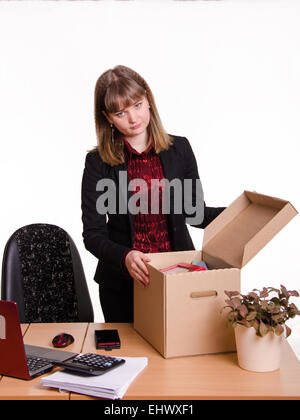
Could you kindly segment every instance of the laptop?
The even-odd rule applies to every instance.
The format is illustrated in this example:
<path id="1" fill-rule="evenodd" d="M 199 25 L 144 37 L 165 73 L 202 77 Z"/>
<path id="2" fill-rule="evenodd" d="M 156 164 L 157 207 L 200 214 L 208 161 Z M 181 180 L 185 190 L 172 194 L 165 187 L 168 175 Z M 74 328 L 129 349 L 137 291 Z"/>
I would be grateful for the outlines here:
<path id="1" fill-rule="evenodd" d="M 24 345 L 17 307 L 15 302 L 0 300 L 0 375 L 5 375 L 28 380 L 52 370 L 56 364 L 55 362 L 63 362 L 79 354 L 75 353 L 29 345 Z"/>
<path id="2" fill-rule="evenodd" d="M 91 353 L 81 354 L 47 348 L 31 345 L 24 345 L 17 307 L 15 302 L 0 300 L 0 375 L 10 376 L 22 379 L 31 379 L 50 371 L 56 366 L 60 366 L 70 371 L 88 375 L 101 375 L 124 364 L 126 360 L 118 357 L 100 355 Z"/>

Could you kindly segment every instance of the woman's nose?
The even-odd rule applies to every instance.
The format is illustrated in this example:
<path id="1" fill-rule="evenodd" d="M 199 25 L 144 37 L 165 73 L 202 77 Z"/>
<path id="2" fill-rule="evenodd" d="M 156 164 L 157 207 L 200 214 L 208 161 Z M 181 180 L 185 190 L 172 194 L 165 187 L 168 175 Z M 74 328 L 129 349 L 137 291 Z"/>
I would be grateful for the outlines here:
<path id="1" fill-rule="evenodd" d="M 128 120 L 131 124 L 132 123 L 136 122 L 136 114 L 135 112 L 131 110 L 131 111 L 128 112 Z"/>

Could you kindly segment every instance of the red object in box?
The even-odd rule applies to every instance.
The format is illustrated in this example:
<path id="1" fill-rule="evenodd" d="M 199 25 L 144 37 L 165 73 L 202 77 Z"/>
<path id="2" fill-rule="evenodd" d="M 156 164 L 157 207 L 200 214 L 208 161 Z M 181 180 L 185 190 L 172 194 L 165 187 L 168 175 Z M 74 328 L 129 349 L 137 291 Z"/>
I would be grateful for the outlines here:
<path id="1" fill-rule="evenodd" d="M 160 272 L 167 272 L 173 270 L 177 268 L 183 268 L 187 270 L 188 272 L 199 271 L 205 271 L 205 269 L 204 267 L 188 263 L 183 262 L 161 269 Z"/>

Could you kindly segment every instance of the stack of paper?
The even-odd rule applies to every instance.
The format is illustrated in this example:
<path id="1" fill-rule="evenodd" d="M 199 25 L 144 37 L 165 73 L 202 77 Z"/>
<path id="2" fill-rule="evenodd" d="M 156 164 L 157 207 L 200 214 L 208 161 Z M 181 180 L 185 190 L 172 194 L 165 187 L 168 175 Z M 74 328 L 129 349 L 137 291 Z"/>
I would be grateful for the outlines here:
<path id="1" fill-rule="evenodd" d="M 89 395 L 91 396 L 112 399 L 118 399 L 123 397 L 129 386 L 138 374 L 147 366 L 148 360 L 146 357 L 121 357 L 127 361 L 120 366 L 100 376 L 92 376 L 70 373 L 66 371 L 59 371 L 41 379 L 42 384 L 43 386 L 59 388 L 62 391 L 67 391 Z"/>

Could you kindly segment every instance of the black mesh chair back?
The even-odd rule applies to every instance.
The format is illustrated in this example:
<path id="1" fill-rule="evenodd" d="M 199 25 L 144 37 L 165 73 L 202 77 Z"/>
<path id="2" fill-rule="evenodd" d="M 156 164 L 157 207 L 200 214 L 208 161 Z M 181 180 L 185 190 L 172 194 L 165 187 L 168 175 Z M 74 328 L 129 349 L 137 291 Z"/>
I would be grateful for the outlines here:
<path id="1" fill-rule="evenodd" d="M 1 296 L 2 300 L 13 301 L 17 303 L 21 323 L 50 322 L 93 322 L 94 318 L 92 305 L 80 256 L 75 244 L 69 234 L 60 227 L 49 224 L 32 224 L 20 228 L 9 238 L 4 251 L 2 267 Z"/>

